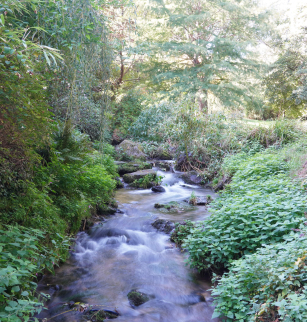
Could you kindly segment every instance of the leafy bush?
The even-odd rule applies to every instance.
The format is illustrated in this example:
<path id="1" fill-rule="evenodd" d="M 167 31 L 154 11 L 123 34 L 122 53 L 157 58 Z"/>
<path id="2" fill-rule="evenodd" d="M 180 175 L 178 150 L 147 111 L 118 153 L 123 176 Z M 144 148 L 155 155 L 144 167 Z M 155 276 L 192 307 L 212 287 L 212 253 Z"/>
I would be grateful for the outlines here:
<path id="1" fill-rule="evenodd" d="M 172 116 L 176 107 L 177 106 L 173 103 L 162 102 L 156 105 L 153 105 L 143 110 L 139 116 L 129 129 L 129 133 L 131 134 L 133 138 L 140 141 L 147 140 L 156 142 L 160 142 L 165 140 L 166 129 L 164 125 L 165 120 Z"/>
<path id="2" fill-rule="evenodd" d="M 91 209 L 95 209 L 97 205 L 109 204 L 115 188 L 115 178 L 117 171 L 113 158 L 108 154 L 90 151 L 88 137 L 74 131 L 69 127 L 64 127 L 63 134 L 57 134 L 54 146 L 45 149 L 46 153 L 41 152 L 44 158 L 42 164 L 37 166 L 35 174 L 31 181 L 17 180 L 19 190 L 3 189 L 6 197 L 0 199 L 1 219 L 2 223 L 9 224 L 17 223 L 25 226 L 48 230 L 52 233 L 76 232 L 82 219 L 91 215 Z"/>
<path id="3" fill-rule="evenodd" d="M 239 164 L 237 155 L 228 161 L 228 166 L 234 174 L 232 182 L 221 196 L 212 203 L 211 216 L 208 220 L 196 224 L 190 235 L 185 240 L 182 246 L 190 252 L 190 264 L 200 270 L 208 270 L 219 271 L 229 266 L 232 261 L 238 259 L 244 255 L 252 253 L 264 243 L 268 244 L 282 241 L 284 235 L 289 233 L 292 229 L 297 228 L 304 220 L 304 214 L 307 210 L 306 197 L 302 188 L 293 185 L 288 175 L 288 164 L 280 159 L 279 154 L 263 153 L 250 156 L 239 155 L 242 160 Z"/>
<path id="4" fill-rule="evenodd" d="M 8 226 L 0 230 L 0 250 L 1 254 L 0 259 L 0 318 L 2 322 L 23 321 L 28 321 L 30 316 L 43 310 L 43 304 L 37 299 L 36 290 L 35 276 L 44 271 L 44 270 L 53 271 L 53 267 L 65 258 L 69 246 L 68 239 L 62 237 L 58 234 L 54 234 L 50 240 L 50 235 L 36 229 L 28 229 L 21 227 Z M 46 237 L 49 241 L 50 245 L 46 247 Z"/>
<path id="5" fill-rule="evenodd" d="M 175 223 L 175 229 L 171 236 L 171 240 L 175 242 L 177 245 L 181 246 L 183 242 L 187 237 L 187 236 L 191 234 L 191 231 L 195 226 L 193 222 L 189 220 L 187 220 L 183 223 Z"/>
<path id="6" fill-rule="evenodd" d="M 121 100 L 116 104 L 113 109 L 114 113 L 112 123 L 112 128 L 116 129 L 124 136 L 126 136 L 130 127 L 132 123 L 134 123 L 141 113 L 143 109 L 142 102 L 144 99 L 143 95 L 139 92 L 137 92 L 130 90 L 126 94 L 122 96 Z"/>
<path id="7" fill-rule="evenodd" d="M 163 176 L 157 176 L 154 174 L 148 174 L 142 178 L 135 180 L 132 184 L 131 182 L 131 186 L 139 188 L 143 188 L 146 189 L 155 186 L 160 185 L 163 179 Z"/>
<path id="8" fill-rule="evenodd" d="M 278 120 L 268 127 L 259 126 L 251 130 L 247 137 L 248 140 L 255 142 L 259 142 L 262 146 L 267 147 L 274 145 L 284 145 L 293 142 L 299 138 L 303 135 L 305 136 L 304 132 L 297 125 L 294 121 L 286 120 Z"/>
<path id="9" fill-rule="evenodd" d="M 246 255 L 241 259 L 233 262 L 228 273 L 224 274 L 217 285 L 214 289 L 212 294 L 216 296 L 215 301 L 216 306 L 214 316 L 218 316 L 221 314 L 228 317 L 227 321 L 238 321 L 242 322 L 249 321 L 282 321 L 286 322 L 299 321 L 303 322 L 307 320 L 307 274 L 306 266 L 307 262 L 307 229 L 301 226 L 301 233 L 292 233 L 286 237 L 284 242 L 271 245 L 265 245 L 252 255 Z"/>
<path id="10" fill-rule="evenodd" d="M 52 199 L 49 194 L 50 188 L 49 182 L 45 185 L 38 187 L 32 182 L 24 182 L 25 186 L 22 193 L 18 194 L 14 193 L 0 200 L 0 204 L 1 214 L 0 218 L 2 224 L 19 224 L 28 227 L 34 227 L 38 229 L 47 230 L 52 234 L 56 232 L 63 233 L 67 230 L 67 224 L 64 218 L 61 218 L 60 213 L 60 209 L 54 204 Z"/>

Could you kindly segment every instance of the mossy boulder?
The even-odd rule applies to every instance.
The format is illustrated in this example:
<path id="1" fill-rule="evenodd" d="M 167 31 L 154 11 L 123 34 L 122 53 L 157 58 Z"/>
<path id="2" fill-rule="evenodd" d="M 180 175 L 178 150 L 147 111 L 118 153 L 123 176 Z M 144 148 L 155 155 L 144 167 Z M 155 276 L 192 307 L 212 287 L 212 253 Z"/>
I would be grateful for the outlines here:
<path id="1" fill-rule="evenodd" d="M 198 208 L 189 204 L 185 202 L 178 202 L 172 201 L 170 202 L 165 204 L 161 204 L 157 203 L 153 206 L 161 212 L 164 213 L 169 213 L 173 214 L 191 211 L 192 211 Z"/>
<path id="2" fill-rule="evenodd" d="M 115 199 L 111 200 L 109 204 L 108 205 L 104 204 L 99 205 L 101 204 L 96 205 L 96 209 L 97 215 L 112 215 L 116 213 L 118 209 L 118 204 Z"/>
<path id="3" fill-rule="evenodd" d="M 125 183 L 132 183 L 137 180 L 143 178 L 148 175 L 152 175 L 154 179 L 156 176 L 156 171 L 155 171 L 151 169 L 146 169 L 148 170 L 142 170 L 131 173 L 128 173 L 123 176 L 123 179 Z"/>
<path id="4" fill-rule="evenodd" d="M 135 142 L 130 140 L 125 140 L 122 142 L 117 146 L 116 147 L 116 151 L 119 155 L 122 154 L 125 156 L 125 159 L 129 158 L 131 160 L 139 159 L 140 160 L 146 160 L 146 154 L 145 154 L 141 145 L 139 142 Z"/>
<path id="5" fill-rule="evenodd" d="M 135 172 L 139 170 L 150 169 L 152 168 L 152 164 L 147 162 L 142 162 L 138 163 L 132 162 L 126 162 L 128 163 L 123 163 L 118 166 L 118 172 L 120 176 L 122 176 L 127 173 L 131 173 Z"/>
<path id="6" fill-rule="evenodd" d="M 148 301 L 149 301 L 150 297 L 146 294 L 136 290 L 133 290 L 129 292 L 127 296 L 130 304 L 133 308 L 137 307 L 143 304 Z"/>
<path id="7" fill-rule="evenodd" d="M 156 148 L 152 154 L 152 157 L 159 160 L 172 160 L 173 158 L 172 154 L 165 148 L 164 148 L 160 146 Z"/>
<path id="8" fill-rule="evenodd" d="M 180 177 L 185 183 L 193 185 L 199 185 L 203 183 L 203 178 L 195 171 L 191 171 L 184 173 L 180 175 Z"/>

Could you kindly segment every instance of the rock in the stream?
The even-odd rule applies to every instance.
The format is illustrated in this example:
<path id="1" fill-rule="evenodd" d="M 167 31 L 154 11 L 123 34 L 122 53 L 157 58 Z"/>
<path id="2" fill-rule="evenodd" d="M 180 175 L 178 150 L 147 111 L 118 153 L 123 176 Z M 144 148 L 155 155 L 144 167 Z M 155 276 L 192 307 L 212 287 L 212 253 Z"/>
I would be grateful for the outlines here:
<path id="1" fill-rule="evenodd" d="M 161 209 L 159 208 L 164 208 L 165 205 L 163 204 L 156 203 L 154 206 L 154 208 Z"/>
<path id="2" fill-rule="evenodd" d="M 124 187 L 124 185 L 120 179 L 121 178 L 117 177 L 115 178 L 116 184 L 116 188 L 119 189 Z"/>
<path id="3" fill-rule="evenodd" d="M 202 181 L 201 175 L 200 177 L 196 171 L 190 171 L 185 173 L 184 172 L 181 176 L 180 174 L 180 178 L 182 178 L 184 182 L 188 184 L 195 185 L 201 184 L 203 180 Z"/>
<path id="4" fill-rule="evenodd" d="M 136 290 L 131 290 L 128 294 L 127 296 L 129 300 L 129 302 L 132 307 L 136 307 L 141 305 L 148 301 L 149 301 L 150 297 L 146 294 Z"/>
<path id="5" fill-rule="evenodd" d="M 159 231 L 163 232 L 167 234 L 171 233 L 174 228 L 175 228 L 175 224 L 172 222 L 168 221 L 164 219 L 156 219 L 151 225 Z"/>
<path id="6" fill-rule="evenodd" d="M 118 205 L 116 201 L 114 200 L 112 200 L 109 205 L 97 205 L 96 208 L 97 215 L 112 215 L 116 213 L 117 211 Z"/>
<path id="7" fill-rule="evenodd" d="M 158 193 L 165 192 L 166 191 L 164 187 L 160 186 L 155 186 L 151 188 L 152 191 Z"/>
<path id="8" fill-rule="evenodd" d="M 148 162 L 144 162 L 138 163 L 126 162 L 128 163 L 123 163 L 118 166 L 118 172 L 120 176 L 122 176 L 127 173 L 131 173 L 135 172 L 139 170 L 150 169 L 152 168 L 152 164 Z"/>
<path id="9" fill-rule="evenodd" d="M 187 202 L 182 202 L 172 201 L 165 204 L 161 204 L 157 203 L 153 206 L 157 209 L 159 209 L 160 212 L 165 213 L 171 213 L 175 214 L 185 212 L 192 211 L 196 209 L 197 208 L 193 205 L 185 203 Z"/>
<path id="10" fill-rule="evenodd" d="M 131 173 L 128 173 L 123 176 L 123 179 L 125 183 L 130 183 L 134 182 L 134 181 L 144 177 L 147 175 L 153 175 L 155 177 L 157 172 L 151 169 L 147 169 L 149 170 L 142 170 Z"/>
<path id="11" fill-rule="evenodd" d="M 210 196 L 204 197 L 206 196 L 196 196 L 196 202 L 194 203 L 189 199 L 185 199 L 184 202 L 188 202 L 187 203 L 199 206 L 205 206 L 209 204 L 212 200 L 212 197 Z"/>
<path id="12" fill-rule="evenodd" d="M 141 144 L 137 142 L 134 142 L 130 140 L 125 140 L 116 146 L 116 151 L 119 153 L 123 153 L 128 156 L 131 160 L 137 159 L 142 160 L 146 160 L 146 155 L 143 151 Z"/>
<path id="13" fill-rule="evenodd" d="M 152 160 L 151 163 L 154 166 L 159 167 L 160 170 L 165 171 L 173 171 L 171 164 L 171 163 L 163 161 L 156 160 Z"/>
<path id="14" fill-rule="evenodd" d="M 119 315 L 117 312 L 109 310 L 98 310 L 93 309 L 88 312 L 89 317 L 90 321 L 95 322 L 102 322 L 109 319 L 114 319 L 118 317 Z"/>

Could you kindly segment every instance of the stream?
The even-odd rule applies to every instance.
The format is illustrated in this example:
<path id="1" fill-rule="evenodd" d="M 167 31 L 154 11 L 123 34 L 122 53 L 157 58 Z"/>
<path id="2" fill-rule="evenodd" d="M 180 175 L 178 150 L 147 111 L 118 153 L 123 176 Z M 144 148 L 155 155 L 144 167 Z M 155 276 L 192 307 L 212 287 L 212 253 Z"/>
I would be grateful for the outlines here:
<path id="1" fill-rule="evenodd" d="M 123 212 L 108 217 L 106 221 L 96 224 L 88 233 L 82 232 L 78 234 L 70 259 L 64 264 L 57 268 L 54 275 L 45 275 L 38 285 L 38 291 L 50 295 L 51 299 L 47 303 L 48 310 L 44 310 L 38 317 L 57 322 L 76 322 L 89 320 L 82 312 L 71 310 L 63 304 L 71 301 L 92 304 L 94 309 L 106 309 L 119 312 L 119 317 L 113 321 L 137 322 L 215 322 L 219 320 L 211 318 L 213 312 L 212 301 L 209 290 L 211 286 L 210 281 L 203 278 L 184 264 L 188 254 L 182 252 L 170 241 L 169 236 L 156 230 L 151 224 L 157 217 L 177 222 L 187 219 L 194 220 L 203 220 L 210 215 L 205 206 L 196 206 L 193 210 L 174 213 L 162 212 L 154 208 L 154 203 L 166 203 L 170 201 L 176 201 L 180 202 L 190 197 L 192 190 L 198 196 L 217 196 L 209 189 L 185 184 L 179 177 L 178 173 L 166 172 L 157 169 L 159 174 L 164 176 L 162 184 L 167 191 L 163 193 L 155 193 L 148 189 L 132 189 L 128 187 L 117 190 L 115 199 L 119 202 L 119 209 Z M 137 290 L 149 295 L 149 301 L 135 308 L 131 307 L 127 295 L 132 290 Z"/>

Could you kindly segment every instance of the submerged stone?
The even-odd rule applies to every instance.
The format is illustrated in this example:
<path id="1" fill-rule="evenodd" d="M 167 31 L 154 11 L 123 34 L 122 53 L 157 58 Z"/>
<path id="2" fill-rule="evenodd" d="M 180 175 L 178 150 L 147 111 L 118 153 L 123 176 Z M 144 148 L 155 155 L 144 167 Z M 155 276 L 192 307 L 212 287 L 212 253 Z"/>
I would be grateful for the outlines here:
<path id="1" fill-rule="evenodd" d="M 188 203 L 184 202 L 178 202 L 172 201 L 170 202 L 165 204 L 161 204 L 157 203 L 154 207 L 163 213 L 171 213 L 173 214 L 185 212 L 192 211 L 198 208 Z"/>
<path id="2" fill-rule="evenodd" d="M 117 318 L 119 315 L 117 312 L 109 310 L 99 310 L 91 309 L 87 315 L 89 315 L 90 321 L 95 322 L 102 322 L 106 320 L 113 319 Z"/>
<path id="3" fill-rule="evenodd" d="M 152 226 L 158 230 L 159 231 L 163 232 L 167 234 L 171 233 L 174 229 L 175 228 L 175 224 L 173 222 L 165 220 L 166 219 L 157 219 L 156 221 L 152 223 Z"/>
<path id="4" fill-rule="evenodd" d="M 160 186 L 153 186 L 151 189 L 152 191 L 158 193 L 165 192 L 166 191 L 164 187 Z"/>
<path id="5" fill-rule="evenodd" d="M 129 302 L 132 307 L 136 307 L 141 305 L 150 300 L 149 296 L 147 294 L 140 292 L 136 290 L 131 290 L 128 294 L 127 296 L 129 300 Z"/>

